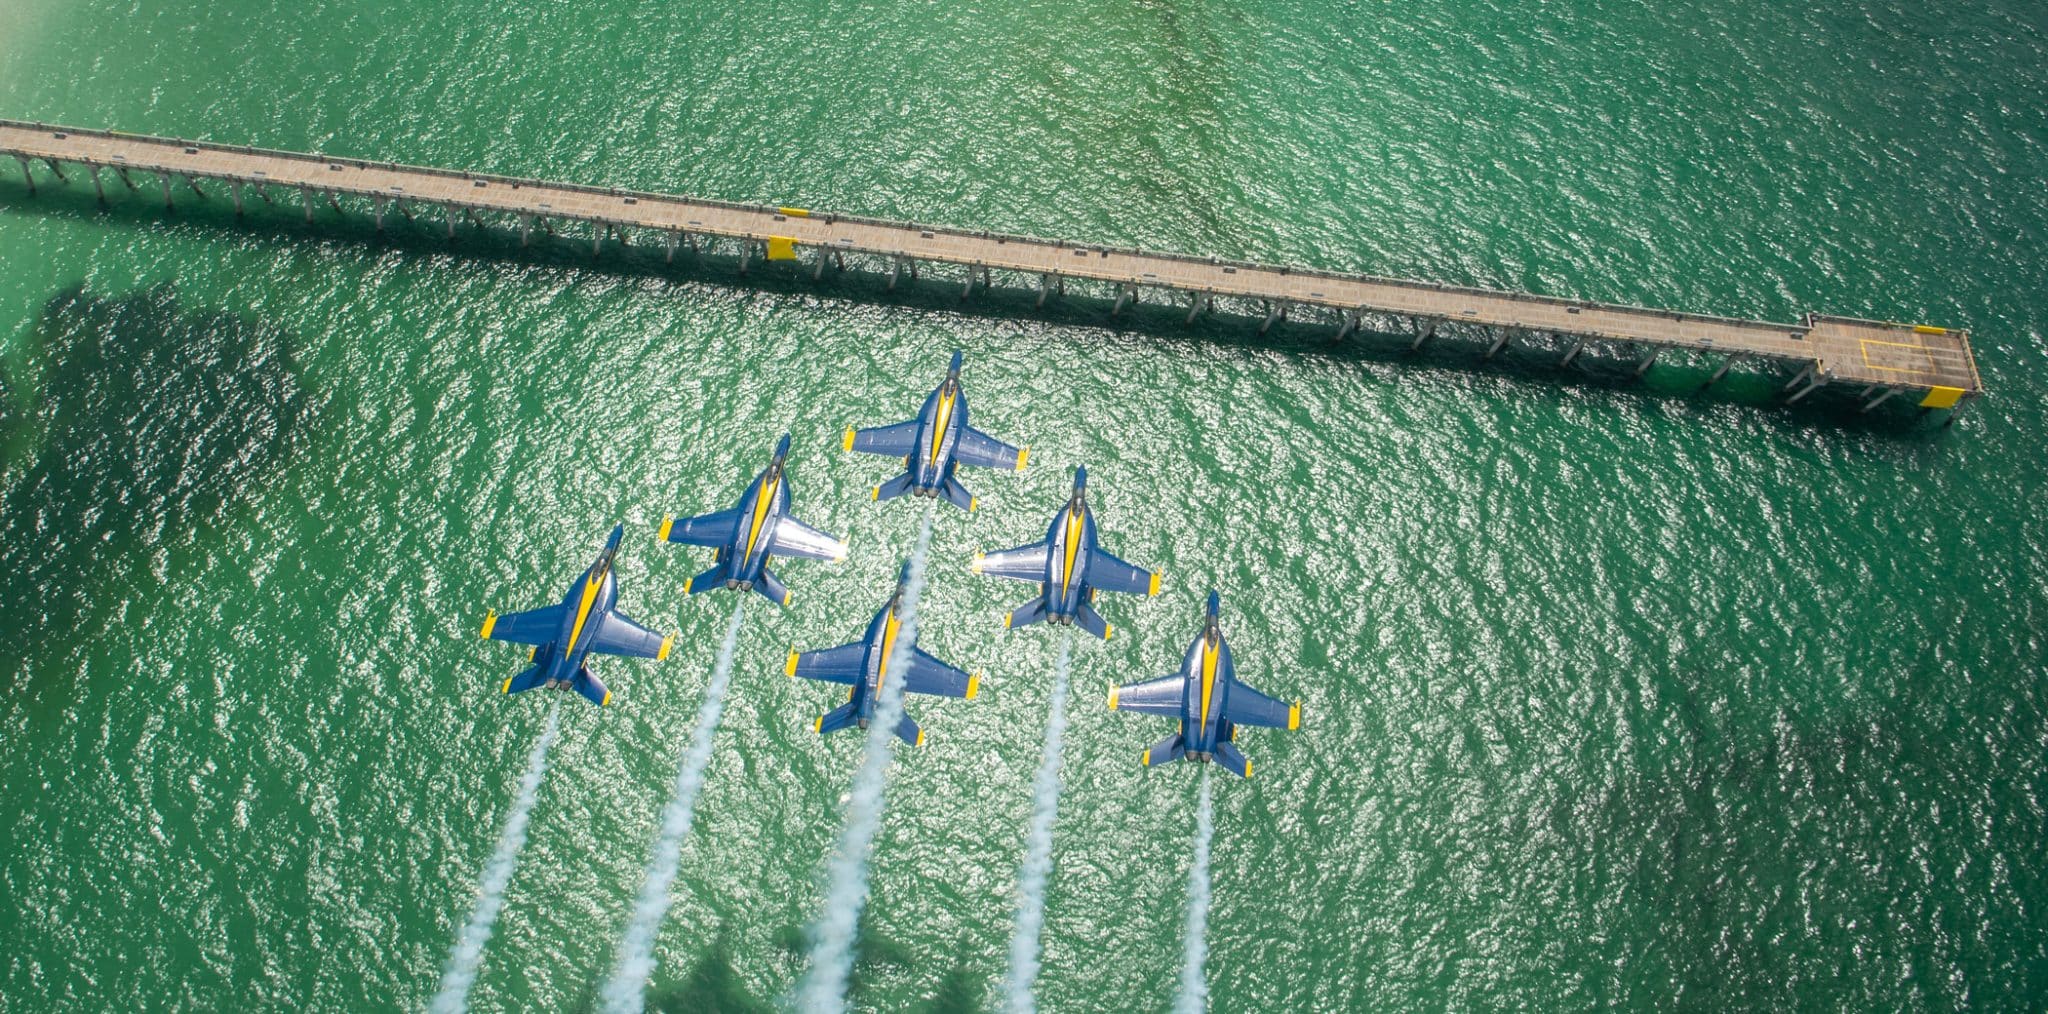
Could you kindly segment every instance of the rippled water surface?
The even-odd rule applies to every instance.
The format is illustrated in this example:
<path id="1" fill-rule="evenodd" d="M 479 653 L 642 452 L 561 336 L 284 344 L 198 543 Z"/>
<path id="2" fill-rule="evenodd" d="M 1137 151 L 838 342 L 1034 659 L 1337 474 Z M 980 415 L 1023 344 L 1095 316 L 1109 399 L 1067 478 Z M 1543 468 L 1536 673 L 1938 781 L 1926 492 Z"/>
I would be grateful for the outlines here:
<path id="1" fill-rule="evenodd" d="M 853 540 L 846 564 L 788 563 L 792 609 L 751 608 L 650 995 L 668 1010 L 782 1005 L 799 979 L 860 738 L 810 735 L 831 689 L 781 676 L 785 651 L 849 641 L 886 596 L 919 512 L 867 499 L 885 464 L 838 453 L 840 428 L 904 418 L 961 347 L 977 426 L 1033 448 L 1022 475 L 970 474 L 980 511 L 939 513 L 920 627 L 928 650 L 986 675 L 976 701 L 912 701 L 929 739 L 892 769 L 852 989 L 857 1008 L 971 1010 L 998 999 L 1058 639 L 1000 627 L 1023 588 L 969 576 L 969 553 L 1035 540 L 1081 462 L 1110 548 L 1168 575 L 1160 598 L 1104 601 L 1116 638 L 1078 644 L 1038 992 L 1045 1009 L 1167 1008 L 1178 982 L 1198 770 L 1138 765 L 1165 723 L 1103 711 L 1100 689 L 1172 669 L 1214 584 L 1246 679 L 1305 706 L 1299 733 L 1245 732 L 1257 778 L 1217 782 L 1207 980 L 1215 1010 L 2029 1005 L 2048 992 L 2043 446 L 2046 25 L 2037 4 L 1038 2 L 1011 5 L 20 2 L 0 12 L 0 114 L 1784 319 L 1808 310 L 1970 327 L 1990 396 L 1949 426 L 1838 402 L 1769 408 L 1777 378 L 1751 369 L 1696 398 L 1711 363 L 1660 362 L 1639 385 L 1617 359 L 1555 371 L 1556 349 L 1513 350 L 1483 367 L 1468 343 L 1404 358 L 1398 337 L 1331 344 L 1324 324 L 1179 323 L 1180 310 L 1146 304 L 1114 321 L 1092 292 L 1041 315 L 1022 289 L 957 302 L 954 272 L 888 298 L 874 274 L 807 275 L 609 250 L 399 224 L 380 241 L 360 212 L 303 225 L 298 209 L 137 195 L 0 176 L 0 674 L 0 1009 L 420 1008 L 433 993 L 548 703 L 495 694 L 518 654 L 474 637 L 482 613 L 552 601 L 615 522 L 626 522 L 621 608 L 682 635 L 666 663 L 605 660 L 613 708 L 565 706 L 550 768 L 473 999 L 485 1010 L 594 1005 L 631 905 L 731 606 L 681 593 L 705 554 L 654 543 L 662 516 L 723 508 L 787 429 L 800 515 Z"/>

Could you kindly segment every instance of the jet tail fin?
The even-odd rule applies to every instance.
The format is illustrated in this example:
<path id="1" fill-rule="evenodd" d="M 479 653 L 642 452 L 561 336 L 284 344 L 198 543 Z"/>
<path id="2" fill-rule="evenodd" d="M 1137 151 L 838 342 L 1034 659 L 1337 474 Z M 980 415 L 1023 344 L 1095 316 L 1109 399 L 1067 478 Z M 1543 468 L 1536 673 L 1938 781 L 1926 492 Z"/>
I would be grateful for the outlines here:
<path id="1" fill-rule="evenodd" d="M 507 680 L 502 686 L 501 692 L 505 694 L 516 694 L 541 686 L 545 681 L 545 666 L 537 664 L 530 667 L 523 672 Z"/>
<path id="2" fill-rule="evenodd" d="M 907 471 L 875 488 L 873 492 L 872 499 L 879 501 L 892 499 L 903 495 L 911 490 L 914 480 L 913 474 Z"/>
<path id="3" fill-rule="evenodd" d="M 754 589 L 764 597 L 781 606 L 790 605 L 791 593 L 775 575 L 764 566 L 760 572 L 759 578 L 754 584 Z"/>
<path id="4" fill-rule="evenodd" d="M 1075 616 L 1076 625 L 1094 635 L 1105 640 L 1112 636 L 1113 628 L 1085 599 L 1080 604 Z"/>
<path id="5" fill-rule="evenodd" d="M 965 511 L 972 511 L 976 505 L 976 501 L 973 496 L 956 477 L 950 475 L 945 478 L 940 491 L 947 501 Z"/>
<path id="6" fill-rule="evenodd" d="M 1230 741 L 1219 741 L 1216 746 L 1213 755 L 1215 762 L 1243 778 L 1251 777 L 1252 765 L 1248 758 Z"/>
<path id="7" fill-rule="evenodd" d="M 858 715 L 857 701 L 850 700 L 814 721 L 814 731 L 821 735 L 828 734 L 848 727 L 854 724 Z"/>
<path id="8" fill-rule="evenodd" d="M 1175 732 L 1167 736 L 1147 749 L 1143 756 L 1143 763 L 1147 766 L 1157 766 L 1180 760 L 1185 756 L 1184 738 L 1181 733 Z"/>
<path id="9" fill-rule="evenodd" d="M 722 588 L 729 572 L 726 563 L 721 561 L 705 571 L 687 580 L 685 586 L 685 593 L 695 595 Z"/>
<path id="10" fill-rule="evenodd" d="M 1020 627 L 1043 621 L 1045 617 L 1045 596 L 1041 595 L 1012 611 L 1006 618 L 1005 628 Z"/>

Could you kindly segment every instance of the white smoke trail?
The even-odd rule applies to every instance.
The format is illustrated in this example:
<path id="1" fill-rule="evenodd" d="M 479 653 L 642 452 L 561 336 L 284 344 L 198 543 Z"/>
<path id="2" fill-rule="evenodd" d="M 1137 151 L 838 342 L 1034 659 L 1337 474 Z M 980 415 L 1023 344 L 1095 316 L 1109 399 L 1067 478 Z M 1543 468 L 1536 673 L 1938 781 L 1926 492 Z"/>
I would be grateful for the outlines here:
<path id="1" fill-rule="evenodd" d="M 682 843 L 692 825 L 695 803 L 704 779 L 732 670 L 743 617 L 743 601 L 736 605 L 716 658 L 711 679 L 705 690 L 689 748 L 676 777 L 672 796 L 666 808 L 637 903 L 620 941 L 618 963 L 602 994 L 603 1009 L 612 1014 L 637 1014 L 644 1009 L 645 989 L 656 965 L 653 950 L 658 931 L 671 903 L 671 886 L 678 873 Z"/>
<path id="2" fill-rule="evenodd" d="M 844 1010 L 859 915 L 866 894 L 867 854 L 879 827 L 886 773 L 896 726 L 903 714 L 903 681 L 900 677 L 884 680 L 867 732 L 863 760 L 853 780 L 842 837 L 830 864 L 824 908 L 813 930 L 813 946 L 810 967 L 798 991 L 798 1009 L 815 1014 L 838 1014 Z M 902 674 L 909 665 L 916 634 L 917 608 L 925 583 L 925 568 L 931 533 L 931 514 L 928 510 L 910 562 L 909 573 L 897 611 L 898 633 L 887 662 L 888 673 Z"/>
<path id="3" fill-rule="evenodd" d="M 493 855 L 484 868 L 475 907 L 457 941 L 430 1009 L 438 1014 L 457 1014 L 467 1009 L 467 995 L 478 975 L 483 951 L 503 907 L 505 893 L 526 840 L 527 825 L 546 766 L 547 754 L 557 735 L 559 702 L 551 706 L 542 735 L 531 751 L 527 767 Z"/>
<path id="4" fill-rule="evenodd" d="M 1204 969 L 1207 954 L 1206 927 L 1211 897 L 1210 870 L 1210 848 L 1213 826 L 1209 769 L 1205 764 L 1199 792 L 1198 816 L 1189 884 L 1189 904 L 1185 929 L 1184 962 L 1181 978 L 1181 991 L 1175 1007 L 1176 1014 L 1203 1014 L 1207 1008 L 1207 990 Z"/>
<path id="5" fill-rule="evenodd" d="M 1014 1014 L 1030 1014 L 1036 1010 L 1033 986 L 1040 967 L 1040 939 L 1044 919 L 1045 891 L 1052 865 L 1052 833 L 1061 789 L 1060 766 L 1063 736 L 1068 722 L 1065 713 L 1071 665 L 1072 629 L 1063 637 L 1057 661 L 1041 762 L 1034 781 L 1034 806 L 1027 838 L 1027 852 L 1019 874 L 1019 905 L 1010 945 L 1010 968 L 1007 986 L 1007 1009 Z"/>

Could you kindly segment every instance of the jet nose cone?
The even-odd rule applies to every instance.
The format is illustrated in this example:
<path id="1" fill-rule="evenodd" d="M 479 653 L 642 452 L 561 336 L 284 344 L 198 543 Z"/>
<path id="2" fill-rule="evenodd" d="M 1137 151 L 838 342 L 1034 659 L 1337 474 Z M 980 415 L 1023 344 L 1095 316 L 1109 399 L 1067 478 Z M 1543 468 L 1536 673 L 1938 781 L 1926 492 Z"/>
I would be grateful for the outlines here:
<path id="1" fill-rule="evenodd" d="M 1074 487 L 1077 491 L 1085 488 L 1086 482 L 1086 471 L 1085 466 L 1077 466 L 1074 481 Z"/>
<path id="2" fill-rule="evenodd" d="M 1212 589 L 1208 592 L 1206 607 L 1208 617 L 1217 617 L 1220 613 L 1220 596 L 1216 590 Z"/>
<path id="3" fill-rule="evenodd" d="M 949 373 L 954 375 L 958 374 L 962 367 L 963 361 L 963 351 L 956 350 L 952 356 L 949 368 Z"/>
<path id="4" fill-rule="evenodd" d="M 780 438 L 776 446 L 775 452 L 775 456 L 778 460 L 787 456 L 791 442 L 791 434 L 785 433 Z"/>
<path id="5" fill-rule="evenodd" d="M 616 550 L 622 543 L 624 532 L 624 527 L 622 523 L 615 526 L 608 538 L 606 546 L 608 550 Z"/>

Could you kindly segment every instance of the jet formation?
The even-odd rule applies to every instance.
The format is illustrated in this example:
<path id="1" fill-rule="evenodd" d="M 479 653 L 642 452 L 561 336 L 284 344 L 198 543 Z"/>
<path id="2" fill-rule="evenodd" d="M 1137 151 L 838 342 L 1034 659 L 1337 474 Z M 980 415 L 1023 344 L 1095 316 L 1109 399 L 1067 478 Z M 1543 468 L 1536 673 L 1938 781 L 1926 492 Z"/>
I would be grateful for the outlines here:
<path id="1" fill-rule="evenodd" d="M 1247 779 L 1253 765 L 1234 743 L 1239 726 L 1298 729 L 1301 704 L 1286 705 L 1238 680 L 1233 654 L 1220 629 L 1220 595 L 1211 590 L 1203 630 L 1189 646 L 1177 673 L 1110 689 L 1109 708 L 1174 718 L 1180 727 L 1142 755 L 1147 767 L 1179 760 L 1211 761 Z M 587 667 L 592 652 L 663 660 L 676 637 L 656 635 L 616 610 L 617 585 L 612 566 L 624 533 L 621 525 L 557 605 L 484 619 L 482 637 L 533 646 L 526 669 L 501 684 L 506 695 L 538 688 L 572 690 L 599 706 L 610 703 L 612 693 Z M 1087 496 L 1087 469 L 1076 467 L 1069 499 L 1055 512 L 1042 541 L 973 558 L 974 573 L 1034 583 L 1039 593 L 1006 615 L 1006 630 L 1038 624 L 1072 625 L 1106 641 L 1115 630 L 1094 606 L 1098 590 L 1153 597 L 1161 592 L 1161 573 L 1130 564 L 1105 549 Z M 713 566 L 683 583 L 690 596 L 717 590 L 754 591 L 786 608 L 793 593 L 767 565 L 771 557 L 842 561 L 849 551 L 846 542 L 793 516 L 787 461 L 792 438 L 786 432 L 732 509 L 682 519 L 664 518 L 659 541 L 714 549 Z M 891 426 L 845 430 L 842 449 L 903 459 L 904 471 L 872 489 L 877 502 L 907 495 L 940 499 L 971 512 L 979 503 L 956 476 L 959 465 L 1021 471 L 1030 453 L 971 427 L 961 377 L 962 355 L 955 351 L 945 377 L 912 419 Z M 900 610 L 911 570 L 905 562 L 892 595 L 857 640 L 834 648 L 789 653 L 786 675 L 848 686 L 847 701 L 810 723 L 817 734 L 870 726 L 886 681 L 900 679 L 903 692 L 969 699 L 978 694 L 980 677 L 945 663 L 913 644 L 899 645 Z M 906 713 L 890 731 L 914 746 L 924 742 L 922 727 Z"/>

